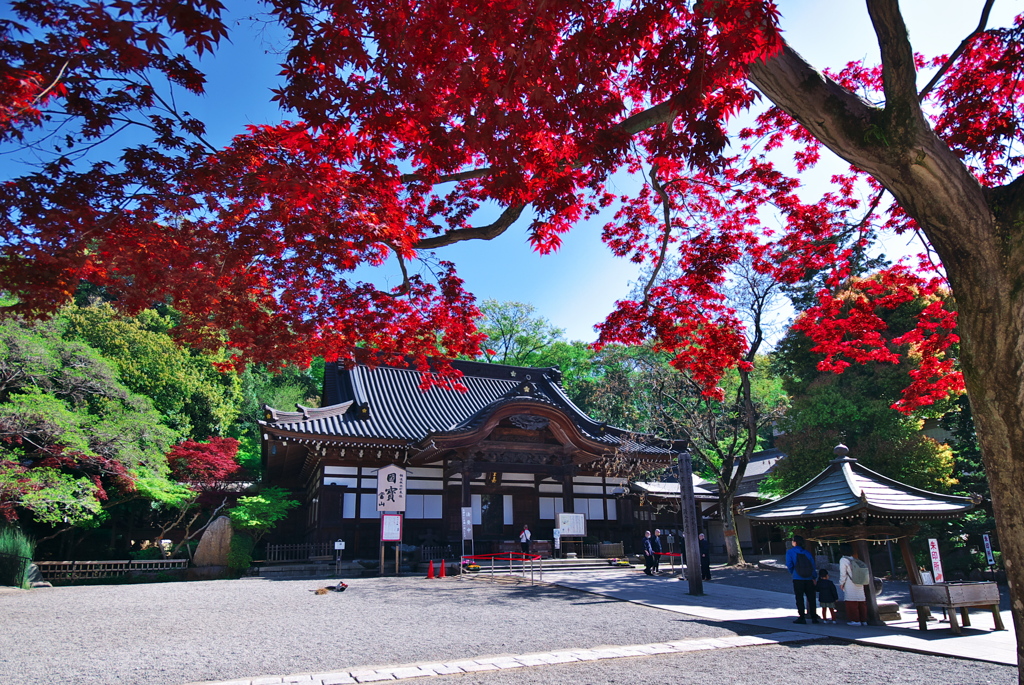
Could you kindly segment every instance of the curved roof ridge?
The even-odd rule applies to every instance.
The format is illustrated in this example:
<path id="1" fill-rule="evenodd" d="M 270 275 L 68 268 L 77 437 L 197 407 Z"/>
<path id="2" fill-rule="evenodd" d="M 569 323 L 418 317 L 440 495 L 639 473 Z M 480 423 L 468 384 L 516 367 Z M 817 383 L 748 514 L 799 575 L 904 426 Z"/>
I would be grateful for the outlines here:
<path id="1" fill-rule="evenodd" d="M 874 471 L 862 465 L 854 459 L 854 463 L 850 466 L 855 466 L 858 471 L 863 471 L 870 475 L 871 479 L 881 481 L 887 486 L 901 489 L 908 493 L 929 498 L 940 498 L 950 500 L 961 500 L 965 503 L 977 504 L 972 498 L 963 496 L 940 493 L 919 488 L 896 480 Z"/>
<path id="2" fill-rule="evenodd" d="M 265 420 L 259 423 L 299 422 L 324 419 L 344 415 L 354 402 L 350 401 L 343 403 L 317 408 L 295 404 L 299 411 L 295 412 L 289 412 L 276 409 L 267 404 L 263 405 Z"/>

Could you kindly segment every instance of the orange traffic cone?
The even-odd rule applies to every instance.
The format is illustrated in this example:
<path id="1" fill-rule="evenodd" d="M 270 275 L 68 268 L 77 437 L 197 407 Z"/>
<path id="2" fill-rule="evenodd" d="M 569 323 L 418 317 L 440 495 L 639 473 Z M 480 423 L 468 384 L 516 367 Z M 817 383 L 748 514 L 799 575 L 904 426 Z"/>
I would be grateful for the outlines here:
<path id="1" fill-rule="evenodd" d="M 429 566 L 428 574 L 427 575 L 427 579 L 433 579 L 435 578 L 434 569 L 434 564 L 433 560 L 431 560 Z"/>
<path id="2" fill-rule="evenodd" d="M 439 578 L 442 579 L 446 578 L 446 567 L 445 560 L 442 559 L 441 561 Z"/>

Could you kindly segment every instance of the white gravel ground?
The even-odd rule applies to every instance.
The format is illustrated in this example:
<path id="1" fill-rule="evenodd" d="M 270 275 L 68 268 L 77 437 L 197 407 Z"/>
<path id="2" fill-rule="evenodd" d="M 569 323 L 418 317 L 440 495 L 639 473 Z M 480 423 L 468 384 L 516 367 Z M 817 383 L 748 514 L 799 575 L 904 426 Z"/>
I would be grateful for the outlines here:
<path id="1" fill-rule="evenodd" d="M 562 589 L 494 584 L 481 580 L 351 579 L 346 593 L 312 594 L 324 581 L 311 580 L 276 581 L 253 579 L 202 582 L 70 587 L 0 593 L 0 685 L 179 685 L 190 682 L 342 670 L 362 666 L 381 666 L 606 645 L 626 645 L 767 631 L 728 623 L 719 623 Z M 459 677 L 458 683 L 550 682 L 597 683 L 670 678 L 678 683 L 792 681 L 783 672 L 796 669 L 817 681 L 829 683 L 1016 683 L 1015 668 L 835 643 L 735 649 L 690 655 L 613 660 L 599 664 L 517 669 L 516 673 Z"/>

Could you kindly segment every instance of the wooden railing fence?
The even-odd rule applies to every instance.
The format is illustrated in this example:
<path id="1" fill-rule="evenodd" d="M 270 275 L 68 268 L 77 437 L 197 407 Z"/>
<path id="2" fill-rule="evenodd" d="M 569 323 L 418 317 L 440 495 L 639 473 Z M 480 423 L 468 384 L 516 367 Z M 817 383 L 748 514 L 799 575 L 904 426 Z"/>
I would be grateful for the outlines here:
<path id="1" fill-rule="evenodd" d="M 184 569 L 188 566 L 189 561 L 185 559 L 164 559 L 160 560 L 124 560 L 102 561 L 39 561 L 35 562 L 44 579 L 49 581 L 56 580 L 72 580 L 114 577 L 137 572 L 149 572 Z"/>
<path id="2" fill-rule="evenodd" d="M 268 544 L 266 548 L 266 562 L 306 561 L 318 558 L 334 558 L 334 542 L 324 543 L 307 543 L 274 545 Z"/>

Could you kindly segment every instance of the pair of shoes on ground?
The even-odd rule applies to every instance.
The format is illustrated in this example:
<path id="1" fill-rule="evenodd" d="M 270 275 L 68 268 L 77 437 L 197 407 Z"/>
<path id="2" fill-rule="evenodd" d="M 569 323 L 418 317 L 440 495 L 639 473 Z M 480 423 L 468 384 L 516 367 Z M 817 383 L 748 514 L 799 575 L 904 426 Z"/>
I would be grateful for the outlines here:
<path id="1" fill-rule="evenodd" d="M 866 622 L 849 621 L 846 625 L 855 626 L 866 626 L 869 624 Z"/>
<path id="2" fill-rule="evenodd" d="M 807 622 L 805 617 L 800 617 L 793 622 L 797 624 L 806 624 Z M 812 617 L 810 621 L 814 624 L 817 624 L 821 622 L 817 617 Z"/>

